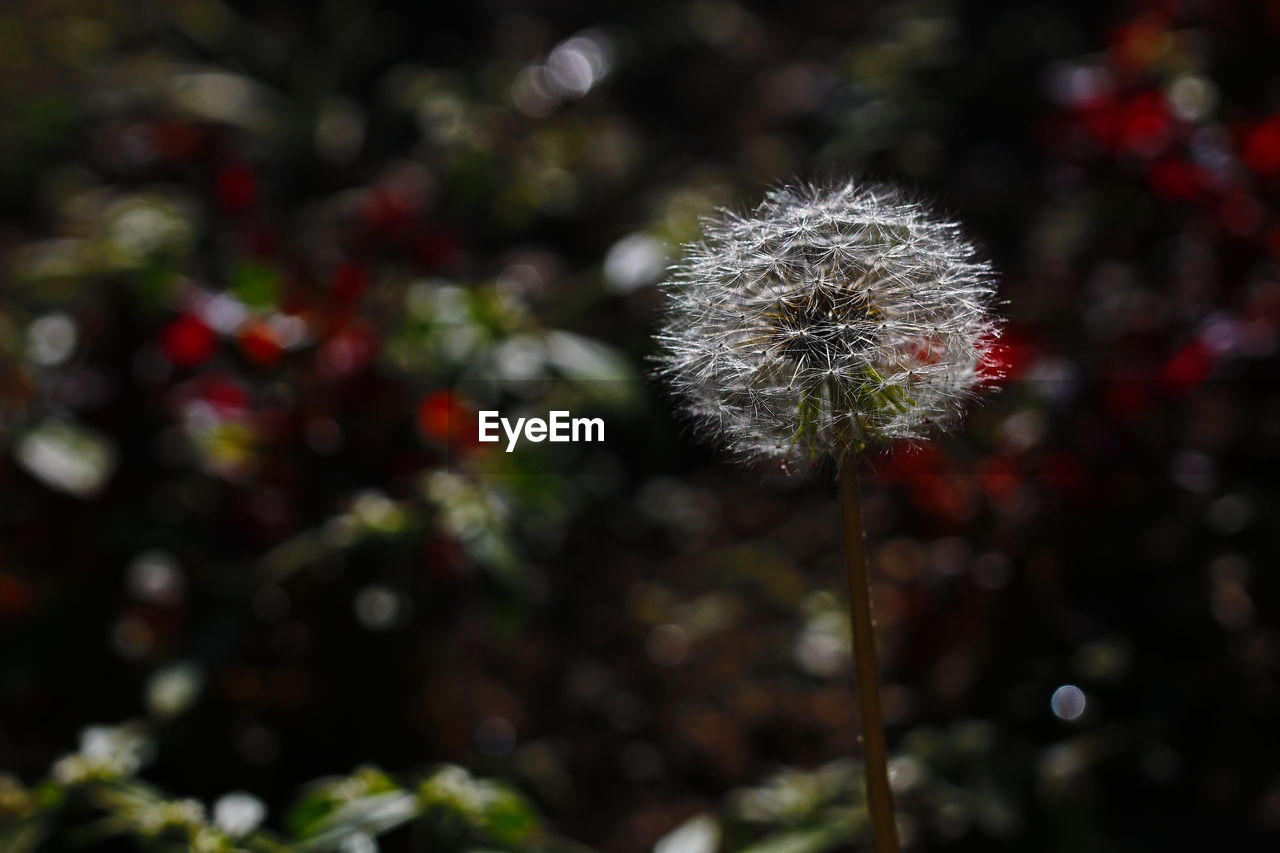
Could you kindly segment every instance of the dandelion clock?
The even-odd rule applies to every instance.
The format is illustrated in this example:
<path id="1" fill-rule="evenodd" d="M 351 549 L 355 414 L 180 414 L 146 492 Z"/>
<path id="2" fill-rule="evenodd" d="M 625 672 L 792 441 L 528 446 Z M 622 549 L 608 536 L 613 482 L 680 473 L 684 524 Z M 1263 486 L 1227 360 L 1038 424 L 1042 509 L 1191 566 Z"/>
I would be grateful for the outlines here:
<path id="1" fill-rule="evenodd" d="M 689 414 L 731 453 L 744 460 L 774 462 L 788 470 L 807 469 L 830 457 L 838 467 L 849 578 L 854 664 L 861 719 L 868 804 L 876 853 L 899 849 L 889 785 L 859 501 L 857 461 L 865 450 L 897 439 L 920 440 L 957 422 L 968 402 L 984 389 L 988 356 L 998 333 L 991 266 L 977 257 L 955 223 L 940 219 L 892 189 L 850 182 L 833 187 L 795 186 L 775 189 L 748 215 L 724 211 L 705 221 L 702 239 L 690 245 L 665 284 L 666 317 L 658 337 L 662 351 L 659 370 Z"/>

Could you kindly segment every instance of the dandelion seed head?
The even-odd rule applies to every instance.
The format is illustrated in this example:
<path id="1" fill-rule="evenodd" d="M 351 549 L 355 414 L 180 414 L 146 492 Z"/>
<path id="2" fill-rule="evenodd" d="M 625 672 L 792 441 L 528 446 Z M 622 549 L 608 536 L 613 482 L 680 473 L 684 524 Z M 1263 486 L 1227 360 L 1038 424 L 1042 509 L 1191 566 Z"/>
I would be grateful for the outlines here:
<path id="1" fill-rule="evenodd" d="M 725 210 L 704 221 L 703 238 L 689 246 L 664 283 L 667 314 L 660 333 L 659 373 L 669 381 L 686 410 L 741 458 L 771 460 L 791 466 L 897 439 L 919 439 L 956 422 L 967 403 L 991 380 L 989 357 L 1000 328 L 992 309 L 994 274 L 988 262 L 978 259 L 956 224 L 937 218 L 893 189 L 849 182 L 829 187 L 801 185 L 776 188 L 748 215 Z"/>

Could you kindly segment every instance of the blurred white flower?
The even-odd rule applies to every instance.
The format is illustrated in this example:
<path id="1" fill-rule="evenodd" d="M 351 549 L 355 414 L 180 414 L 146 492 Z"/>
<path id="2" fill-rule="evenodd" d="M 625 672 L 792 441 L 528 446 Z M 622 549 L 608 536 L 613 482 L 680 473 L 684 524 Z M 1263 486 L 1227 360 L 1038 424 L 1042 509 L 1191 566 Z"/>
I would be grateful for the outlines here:
<path id="1" fill-rule="evenodd" d="M 62 757 L 53 766 L 53 777 L 61 784 L 74 785 L 97 779 L 113 779 L 134 774 L 150 758 L 153 748 L 151 741 L 137 725 L 91 726 L 81 731 L 79 752 Z"/>
<path id="2" fill-rule="evenodd" d="M 338 844 L 337 849 L 340 853 L 377 853 L 379 848 L 374 838 L 366 833 L 358 833 L 344 837 Z"/>
<path id="3" fill-rule="evenodd" d="M 253 795 L 242 792 L 230 792 L 220 797 L 215 803 L 213 809 L 213 819 L 215 824 L 221 831 L 234 838 L 239 838 L 249 834 L 258 828 L 263 822 L 266 816 L 266 808 L 262 801 Z"/>
<path id="4" fill-rule="evenodd" d="M 95 430 L 65 420 L 49 419 L 21 438 L 16 449 L 16 458 L 20 465 L 35 477 L 51 488 L 83 498 L 93 497 L 104 487 L 114 470 L 116 462 L 116 450 L 107 437 Z"/>
<path id="5" fill-rule="evenodd" d="M 55 366 L 65 361 L 75 350 L 78 335 L 76 324 L 70 316 L 62 312 L 54 312 L 45 315 L 32 322 L 27 333 L 27 356 L 30 361 L 42 366 Z"/>
<path id="6" fill-rule="evenodd" d="M 609 250 L 604 261 L 604 276 L 607 287 L 613 292 L 628 293 L 653 283 L 660 278 L 667 261 L 664 244 L 655 237 L 642 233 L 633 233 L 616 242 Z"/>
<path id="7" fill-rule="evenodd" d="M 148 709 L 157 717 L 166 718 L 176 716 L 189 708 L 198 696 L 204 684 L 204 675 L 199 666 L 189 662 L 182 662 L 164 668 L 151 675 L 147 682 L 145 692 Z"/>
<path id="8" fill-rule="evenodd" d="M 719 849 L 721 834 L 720 826 L 714 818 L 705 814 L 692 817 L 661 838 L 653 849 L 653 853 L 714 853 Z"/>

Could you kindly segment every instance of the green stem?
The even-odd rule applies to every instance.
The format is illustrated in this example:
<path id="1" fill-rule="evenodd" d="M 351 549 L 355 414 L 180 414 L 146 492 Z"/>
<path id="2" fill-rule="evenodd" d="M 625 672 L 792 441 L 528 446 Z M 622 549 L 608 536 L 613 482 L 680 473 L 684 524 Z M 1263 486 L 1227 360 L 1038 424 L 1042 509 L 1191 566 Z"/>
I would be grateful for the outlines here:
<path id="1" fill-rule="evenodd" d="M 889 785 L 887 748 L 883 720 L 870 598 L 870 584 L 865 554 L 857 470 L 857 455 L 850 452 L 839 464 L 839 486 L 849 586 L 849 598 L 855 683 L 860 709 L 867 802 L 874 843 L 874 853 L 898 853 L 899 847 L 891 790 Z"/>

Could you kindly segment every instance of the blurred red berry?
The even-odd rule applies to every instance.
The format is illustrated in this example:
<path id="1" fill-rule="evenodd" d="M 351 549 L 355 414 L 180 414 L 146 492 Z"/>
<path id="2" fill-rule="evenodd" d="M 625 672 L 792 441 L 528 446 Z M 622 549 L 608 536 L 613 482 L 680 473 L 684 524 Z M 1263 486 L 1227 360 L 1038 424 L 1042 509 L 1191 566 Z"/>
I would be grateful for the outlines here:
<path id="1" fill-rule="evenodd" d="M 975 509 L 976 489 L 970 478 L 950 471 L 943 474 L 932 475 L 918 474 L 911 483 L 911 498 L 919 510 L 946 522 L 961 521 L 971 517 Z"/>
<path id="2" fill-rule="evenodd" d="M 1217 357 L 1209 346 L 1202 340 L 1196 339 L 1183 346 L 1168 359 L 1161 369 L 1160 378 L 1162 386 L 1168 391 L 1176 395 L 1184 395 L 1193 391 L 1207 380 L 1212 373 L 1217 363 Z"/>
<path id="3" fill-rule="evenodd" d="M 339 264 L 334 268 L 331 279 L 331 288 L 333 297 L 336 303 L 346 306 L 354 303 L 359 300 L 367 288 L 369 281 L 368 274 L 364 267 L 354 262 L 348 261 Z"/>
<path id="4" fill-rule="evenodd" d="M 1151 157 L 1157 154 L 1166 146 L 1174 126 L 1174 121 L 1163 94 L 1152 89 L 1133 94 L 1126 105 L 1120 143 L 1126 151 L 1144 157 Z"/>
<path id="5" fill-rule="evenodd" d="M 161 333 L 160 343 L 163 354 L 174 365 L 180 367 L 193 367 L 204 363 L 213 357 L 217 346 L 217 337 L 214 331 L 198 318 L 189 314 L 184 314 L 169 323 Z"/>
<path id="6" fill-rule="evenodd" d="M 1225 231 L 1240 236 L 1248 236 L 1254 233 L 1262 223 L 1265 212 L 1264 208 L 1258 200 L 1243 192 L 1235 192 L 1224 198 L 1217 210 L 1217 220 Z"/>
<path id="7" fill-rule="evenodd" d="M 1120 103 L 1114 94 L 1104 93 L 1081 103 L 1078 108 L 1079 120 L 1086 133 L 1101 148 L 1108 151 L 1115 149 L 1121 133 L 1123 117 Z"/>
<path id="8" fill-rule="evenodd" d="M 994 456 L 980 463 L 978 473 L 979 482 L 988 499 L 995 503 L 1004 503 L 1012 499 L 1017 495 L 1022 479 L 1021 475 L 1013 461 L 1003 456 Z"/>
<path id="9" fill-rule="evenodd" d="M 239 214 L 249 209 L 257 200 L 259 186 L 257 176 L 247 164 L 237 162 L 223 168 L 217 175 L 215 186 L 215 198 L 221 210 L 230 214 Z"/>
<path id="10" fill-rule="evenodd" d="M 1241 150 L 1241 157 L 1250 170 L 1261 177 L 1269 177 L 1280 174 L 1280 116 L 1273 116 L 1247 130 L 1243 135 Z"/>
<path id="11" fill-rule="evenodd" d="M 1165 199 L 1175 201 L 1194 201 L 1204 194 L 1211 180 L 1211 174 L 1204 168 L 1187 160 L 1177 157 L 1166 157 L 1153 162 L 1147 173 L 1148 182 L 1153 192 Z"/>
<path id="12" fill-rule="evenodd" d="M 340 328 L 321 344 L 318 354 L 319 367 L 322 372 L 331 376 L 353 374 L 367 367 L 372 361 L 377 352 L 379 342 L 375 333 L 363 324 L 354 323 Z"/>
<path id="13" fill-rule="evenodd" d="M 237 338 L 241 349 L 250 360 L 261 365 L 269 365 L 277 363 L 283 355 L 284 349 L 270 325 L 261 321 L 255 321 L 246 325 Z"/>
<path id="14" fill-rule="evenodd" d="M 447 443 L 456 449 L 476 446 L 478 442 L 478 424 L 474 409 L 462 398 L 451 390 L 437 390 L 426 395 L 419 404 L 417 415 L 419 429 L 425 437 L 436 442 Z"/>
<path id="15" fill-rule="evenodd" d="M 421 266 L 430 271 L 449 267 L 456 262 L 460 249 L 458 238 L 452 232 L 443 230 L 427 230 L 418 236 L 413 243 L 412 254 Z"/>
<path id="16" fill-rule="evenodd" d="M 149 135 L 151 143 L 158 156 L 167 162 L 176 163 L 188 162 L 196 157 L 203 146 L 204 139 L 200 131 L 188 124 L 177 122 L 160 122 L 151 126 Z"/>
<path id="17" fill-rule="evenodd" d="M 1145 89 L 1123 98 L 1109 92 L 1100 94 L 1081 103 L 1076 109 L 1080 124 L 1100 149 L 1113 153 L 1122 152 L 1150 158 L 1158 154 L 1168 145 L 1175 127 L 1175 121 L 1164 95 L 1158 91 Z"/>
<path id="18" fill-rule="evenodd" d="M 933 475 L 948 469 L 950 462 L 942 451 L 932 444 L 913 444 L 902 442 L 887 448 L 875 461 L 871 468 L 880 481 L 886 484 L 906 484 L 918 475 Z"/>
<path id="19" fill-rule="evenodd" d="M 243 384 L 230 375 L 221 373 L 209 373 L 199 378 L 192 389 L 196 398 L 224 416 L 232 416 L 248 411 L 250 407 L 251 399 L 249 392 Z"/>
<path id="20" fill-rule="evenodd" d="M 380 186 L 370 190 L 364 198 L 362 206 L 362 214 L 370 230 L 384 234 L 401 231 L 417 216 L 420 206 L 420 200 L 410 193 L 399 192 L 390 187 Z"/>

